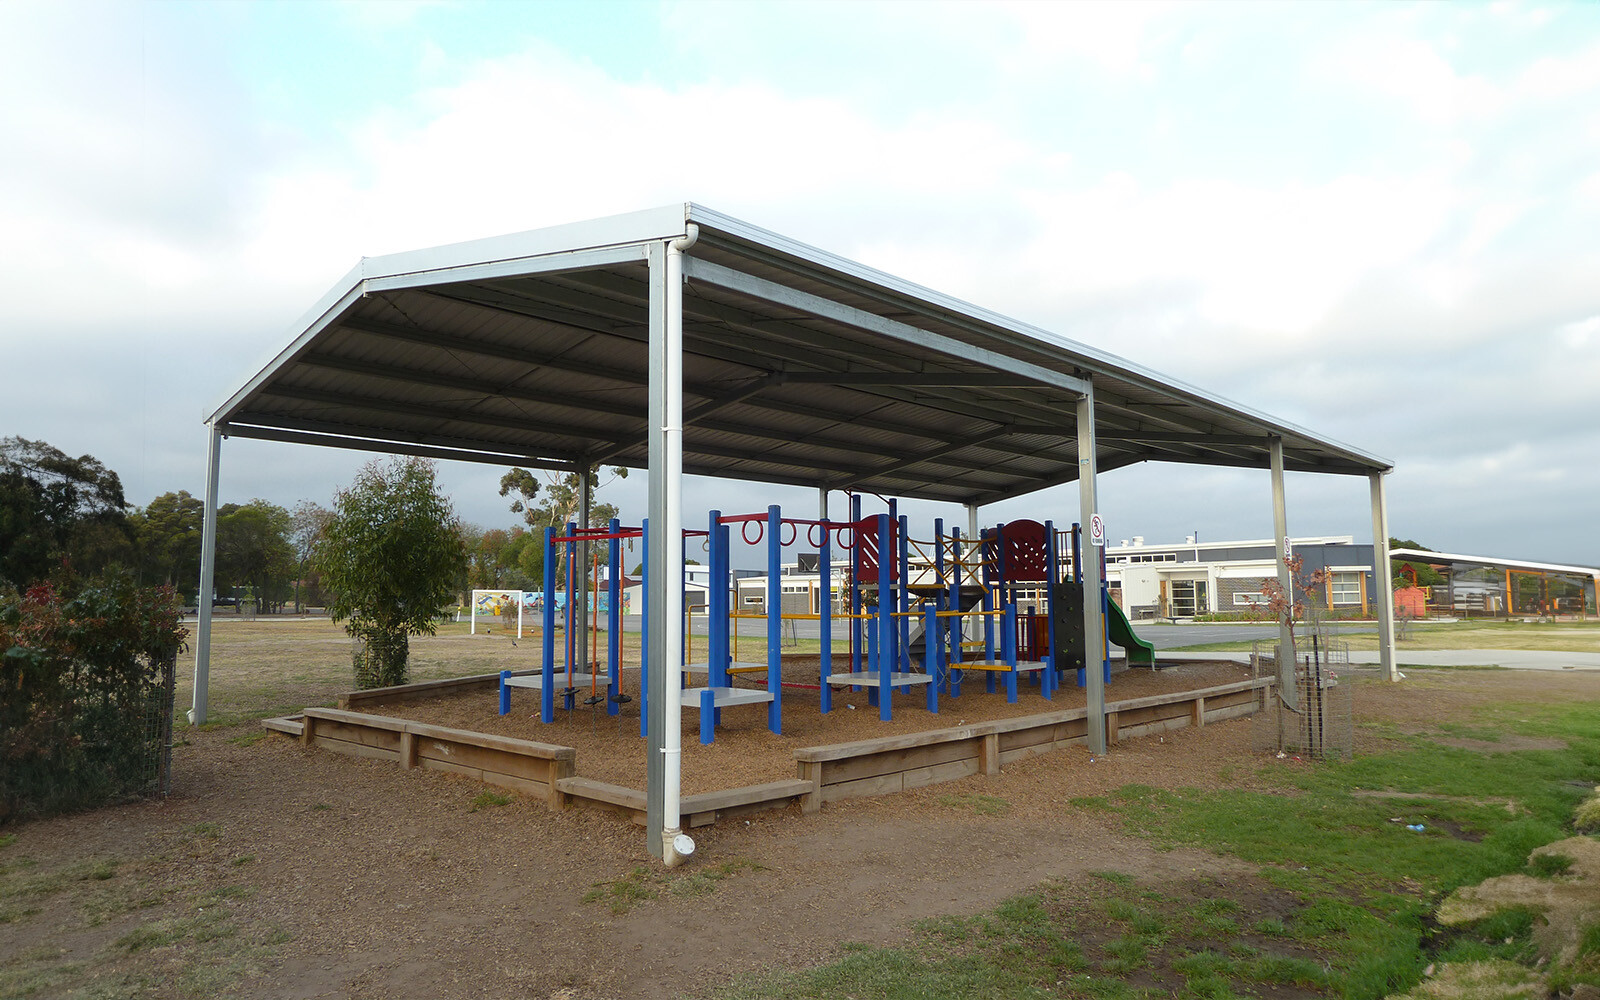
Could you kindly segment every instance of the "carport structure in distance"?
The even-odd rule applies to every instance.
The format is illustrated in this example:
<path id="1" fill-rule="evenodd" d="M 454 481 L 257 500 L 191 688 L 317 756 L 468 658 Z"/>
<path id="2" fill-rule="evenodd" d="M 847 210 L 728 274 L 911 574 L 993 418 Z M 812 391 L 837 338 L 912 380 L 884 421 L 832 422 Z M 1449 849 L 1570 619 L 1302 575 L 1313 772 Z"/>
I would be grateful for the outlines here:
<path id="1" fill-rule="evenodd" d="M 215 510 L 221 439 L 233 436 L 576 472 L 606 463 L 650 470 L 650 684 L 659 692 L 658 665 L 671 662 L 682 590 L 665 585 L 681 571 L 680 547 L 663 544 L 682 527 L 681 474 L 723 477 L 959 503 L 972 508 L 1077 480 L 1084 519 L 1095 510 L 1096 474 L 1147 461 L 1272 469 L 1278 538 L 1284 537 L 1283 470 L 1369 476 L 1376 539 L 1386 541 L 1382 478 L 1389 462 L 1107 354 L 687 202 L 598 220 L 364 260 L 306 316 L 289 345 L 210 416 L 207 513 Z M 201 601 L 193 720 L 203 722 L 209 654 L 209 607 Z M 1090 711 L 1103 720 L 1103 688 L 1091 670 Z M 651 807 L 657 806 L 658 753 L 651 752 Z M 651 847 L 661 854 L 658 825 L 651 819 Z M 210 558 L 203 559 L 202 592 L 209 591 Z M 652 752 L 666 725 L 652 722 Z"/>

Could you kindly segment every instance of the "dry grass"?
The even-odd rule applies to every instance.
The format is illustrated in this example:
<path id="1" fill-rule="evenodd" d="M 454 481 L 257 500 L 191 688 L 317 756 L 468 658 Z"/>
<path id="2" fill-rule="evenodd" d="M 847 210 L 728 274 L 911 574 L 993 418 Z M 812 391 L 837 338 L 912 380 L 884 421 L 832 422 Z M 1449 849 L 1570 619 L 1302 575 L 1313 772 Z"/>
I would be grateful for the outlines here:
<path id="1" fill-rule="evenodd" d="M 326 619 L 248 619 L 220 616 L 213 620 L 208 719 L 214 724 L 228 724 L 250 719 L 295 713 L 308 706 L 328 706 L 353 688 L 350 639 L 340 626 Z M 538 667 L 543 637 L 538 626 L 526 626 L 521 640 L 495 623 L 487 627 L 480 621 L 478 635 L 469 634 L 469 623 L 444 623 L 436 636 L 415 636 L 411 638 L 410 681 L 417 682 Z M 177 700 L 180 710 L 192 703 L 193 649 L 187 664 L 180 663 Z M 766 640 L 746 634 L 738 639 L 738 659 L 765 660 Z M 640 663 L 639 633 L 623 632 L 622 660 L 626 666 Z M 816 639 L 784 646 L 785 656 L 819 651 Z M 688 655 L 703 657 L 705 636 L 692 636 Z M 608 634 L 602 629 L 594 636 L 603 663 Z"/>

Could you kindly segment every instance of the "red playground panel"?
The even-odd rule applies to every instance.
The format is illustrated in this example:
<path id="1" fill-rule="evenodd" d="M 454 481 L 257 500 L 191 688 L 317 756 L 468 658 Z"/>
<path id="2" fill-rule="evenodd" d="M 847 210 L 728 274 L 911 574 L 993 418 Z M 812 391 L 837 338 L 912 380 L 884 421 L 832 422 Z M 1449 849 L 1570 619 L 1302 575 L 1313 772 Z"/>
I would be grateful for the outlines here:
<path id="1" fill-rule="evenodd" d="M 1033 520 L 1023 519 L 1006 522 L 1000 526 L 1000 537 L 1003 548 L 1001 565 L 1004 578 L 1011 582 L 1031 582 L 1044 581 L 1048 575 L 1048 535 L 1045 525 Z M 985 538 L 985 556 L 992 560 L 995 556 L 991 533 Z"/>
<path id="2" fill-rule="evenodd" d="M 852 533 L 856 540 L 860 558 L 860 568 L 855 582 L 881 584 L 879 569 L 879 519 L 874 516 L 851 524 Z M 889 580 L 891 584 L 899 580 L 899 560 L 896 556 L 899 548 L 899 524 L 894 520 L 889 521 L 889 532 L 890 556 L 888 560 Z"/>

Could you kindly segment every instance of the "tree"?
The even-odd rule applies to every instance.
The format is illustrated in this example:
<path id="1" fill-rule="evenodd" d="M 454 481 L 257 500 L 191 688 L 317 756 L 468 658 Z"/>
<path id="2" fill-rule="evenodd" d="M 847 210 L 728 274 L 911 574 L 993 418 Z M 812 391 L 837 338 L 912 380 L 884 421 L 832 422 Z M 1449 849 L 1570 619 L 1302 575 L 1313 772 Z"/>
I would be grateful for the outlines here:
<path id="1" fill-rule="evenodd" d="M 80 574 L 97 573 L 115 563 L 133 558 L 131 532 L 125 512 L 126 504 L 119 476 L 92 456 L 71 457 L 44 442 L 10 437 L 0 440 L 0 583 L 21 588 L 45 578 L 62 565 Z"/>
<path id="2" fill-rule="evenodd" d="M 198 587 L 204 508 L 203 501 L 184 491 L 165 493 L 153 499 L 148 506 L 134 513 L 130 519 L 138 552 L 137 561 L 139 577 L 142 583 L 172 586 L 184 595 L 196 593 Z"/>
<path id="3" fill-rule="evenodd" d="M 290 542 L 291 518 L 286 509 L 257 497 L 245 505 L 229 504 L 218 509 L 216 551 L 216 578 L 222 582 L 219 587 L 249 587 L 259 613 L 277 611 L 289 594 L 290 578 L 296 569 L 295 554 Z"/>
<path id="4" fill-rule="evenodd" d="M 356 684 L 362 688 L 406 683 L 410 634 L 435 634 L 441 608 L 450 602 L 467 571 L 467 552 L 451 502 L 438 491 L 433 463 L 424 459 L 392 459 L 368 462 L 350 487 L 336 494 L 333 514 L 323 531 L 312 560 L 331 596 L 329 611 L 364 647 L 355 656 Z"/>
<path id="5" fill-rule="evenodd" d="M 1447 584 L 1447 579 L 1430 565 L 1413 561 L 1391 560 L 1391 575 L 1395 585 L 1401 587 L 1411 585 L 1414 578 L 1415 585 L 1422 587 L 1441 586 Z M 1389 542 L 1390 549 L 1410 549 L 1424 551 L 1435 551 L 1411 540 L 1403 540 L 1390 537 Z"/>
<path id="6" fill-rule="evenodd" d="M 311 565 L 316 546 L 327 524 L 333 516 L 333 512 L 310 500 L 301 500 L 290 513 L 289 540 L 296 559 L 295 590 L 294 599 L 297 613 L 302 612 L 313 596 L 319 594 L 318 580 L 309 578 L 317 575 Z"/>
<path id="7" fill-rule="evenodd" d="M 547 471 L 544 484 L 530 471 L 520 468 L 512 468 L 500 480 L 500 496 L 516 495 L 509 508 L 516 513 L 522 513 L 533 534 L 539 539 L 538 572 L 543 573 L 542 537 L 545 528 L 552 527 L 561 532 L 567 523 L 576 523 L 581 507 L 580 476 L 576 473 L 559 474 Z M 595 483 L 593 473 L 598 470 L 591 469 L 589 519 L 585 527 L 602 527 L 618 516 L 618 508 L 610 503 L 594 503 L 594 496 L 601 489 L 615 481 L 627 478 L 629 469 L 622 467 L 612 467 L 605 482 Z M 556 572 L 559 579 L 564 572 L 564 553 L 558 552 Z M 524 565 L 534 561 L 525 556 L 522 561 Z M 534 498 L 542 495 L 543 499 L 535 506 Z"/>

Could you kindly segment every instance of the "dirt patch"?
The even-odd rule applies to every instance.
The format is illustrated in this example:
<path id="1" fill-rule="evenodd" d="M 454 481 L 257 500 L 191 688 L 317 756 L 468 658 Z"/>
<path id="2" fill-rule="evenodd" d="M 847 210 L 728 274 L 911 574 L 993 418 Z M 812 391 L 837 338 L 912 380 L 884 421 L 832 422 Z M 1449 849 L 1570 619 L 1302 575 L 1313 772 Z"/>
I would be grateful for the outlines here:
<path id="1" fill-rule="evenodd" d="M 34 911 L 0 923 L 0 975 L 83 963 L 85 971 L 44 980 L 34 996 L 62 996 L 77 991 L 133 996 L 532 998 L 676 997 L 694 994 L 742 974 L 826 960 L 840 941 L 903 941 L 909 921 L 942 914 L 969 915 L 1056 878 L 1083 907 L 1106 892 L 1090 872 L 1119 871 L 1148 886 L 1185 885 L 1186 899 L 1203 897 L 1207 879 L 1225 879 L 1229 895 L 1272 917 L 1271 893 L 1236 895 L 1255 875 L 1255 867 L 1197 850 L 1162 851 L 1124 835 L 1118 819 L 1071 804 L 1134 783 L 1169 789 L 1250 787 L 1261 770 L 1295 765 L 1251 751 L 1248 719 L 1124 742 L 1102 758 L 1079 748 L 1008 763 L 996 777 L 975 776 L 910 793 L 830 804 L 821 814 L 770 813 L 696 831 L 697 865 L 748 862 L 701 894 L 664 893 L 617 914 L 593 890 L 650 864 L 640 829 L 611 814 L 577 810 L 558 814 L 524 798 L 472 808 L 482 786 L 450 775 L 317 751 L 250 725 L 186 734 L 175 754 L 176 788 L 170 799 L 9 828 L 0 864 L 31 879 L 56 878 L 57 888 L 0 903 Z M 1595 698 L 1596 677 L 1476 671 L 1418 676 L 1399 686 L 1362 679 L 1355 688 L 1356 715 L 1379 748 L 1395 726 L 1457 722 L 1472 708 L 1514 701 Z M 910 701 L 897 705 L 897 722 L 927 720 Z M 1109 697 L 1129 697 L 1135 674 L 1115 678 Z M 643 758 L 634 717 L 625 756 Z M 964 702 L 948 702 L 940 722 L 955 725 Z M 808 713 L 793 704 L 784 719 L 798 727 Z M 157 924 L 177 935 L 168 943 L 147 935 Z M 491 695 L 477 713 L 496 719 Z M 734 747 L 739 726 L 714 746 Z M 766 739 L 764 723 L 744 727 Z"/>

